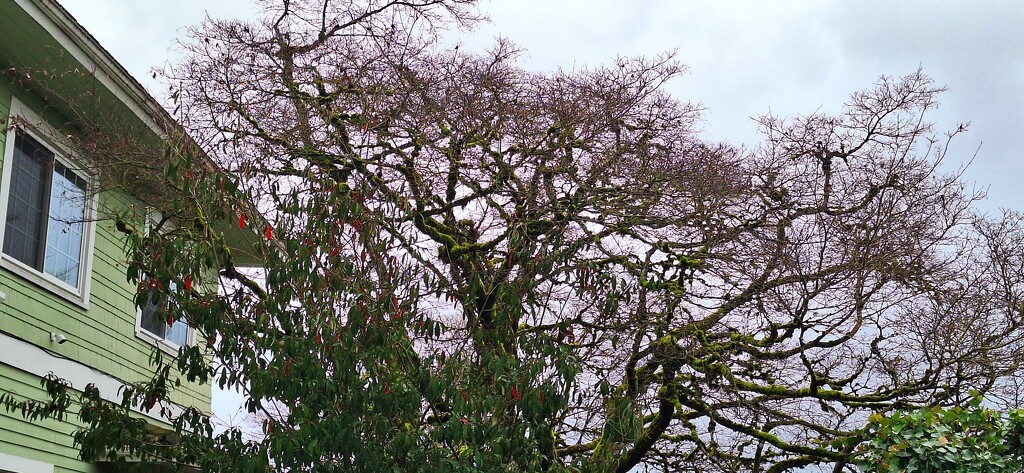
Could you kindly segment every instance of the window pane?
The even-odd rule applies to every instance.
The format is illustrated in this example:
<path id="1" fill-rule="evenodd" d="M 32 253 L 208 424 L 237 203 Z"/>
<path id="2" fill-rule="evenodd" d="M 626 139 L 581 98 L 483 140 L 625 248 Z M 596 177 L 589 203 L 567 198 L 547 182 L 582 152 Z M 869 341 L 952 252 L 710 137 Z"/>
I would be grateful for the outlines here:
<path id="1" fill-rule="evenodd" d="M 44 271 L 74 287 L 78 287 L 79 270 L 84 229 L 86 197 L 85 182 L 71 171 L 58 163 L 54 167 L 50 196 Z"/>
<path id="2" fill-rule="evenodd" d="M 174 322 L 170 327 L 167 327 L 166 334 L 164 338 L 168 341 L 177 345 L 182 346 L 186 345 L 188 333 L 188 325 L 182 320 Z"/>
<path id="3" fill-rule="evenodd" d="M 180 346 L 186 345 L 188 341 L 188 324 L 183 320 L 175 321 L 171 326 L 167 326 L 165 309 L 170 302 L 164 298 L 158 303 L 154 303 L 154 298 L 151 294 L 142 308 L 140 316 L 140 327 L 150 333 L 167 341 Z M 177 291 L 177 284 L 172 281 L 169 284 L 169 289 L 173 292 Z"/>
<path id="4" fill-rule="evenodd" d="M 188 326 L 184 320 L 176 320 L 171 326 L 166 327 L 164 337 L 166 341 L 182 346 L 186 345 L 188 334 Z M 179 289 L 175 281 L 169 281 L 169 289 L 173 292 L 177 293 Z M 171 302 L 165 302 L 166 305 Z"/>
<path id="5" fill-rule="evenodd" d="M 142 308 L 140 318 L 140 327 L 145 330 L 158 337 L 164 337 L 166 323 L 163 319 L 158 307 L 152 300 L 151 295 L 146 304 Z"/>
<path id="6" fill-rule="evenodd" d="M 36 269 L 41 269 L 40 250 L 44 220 L 43 216 L 46 202 L 50 163 L 54 161 L 54 154 L 30 137 L 19 132 L 16 136 L 11 170 L 11 185 L 7 212 L 3 252 Z"/>

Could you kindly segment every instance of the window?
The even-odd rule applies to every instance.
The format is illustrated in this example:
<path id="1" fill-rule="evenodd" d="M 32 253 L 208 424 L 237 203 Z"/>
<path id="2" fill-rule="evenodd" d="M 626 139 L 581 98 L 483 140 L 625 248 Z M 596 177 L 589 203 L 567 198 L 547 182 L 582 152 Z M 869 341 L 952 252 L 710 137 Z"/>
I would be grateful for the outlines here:
<path id="1" fill-rule="evenodd" d="M 2 254 L 0 261 L 3 267 L 84 307 L 87 303 L 88 267 L 90 252 L 92 203 L 87 179 L 69 164 L 59 150 L 46 142 L 36 128 L 29 130 L 21 126 L 10 126 L 7 134 L 3 168 L 1 211 L 3 215 Z M 26 116 L 19 103 L 14 99 L 11 109 L 11 116 L 30 122 L 38 122 L 32 115 Z"/>
<path id="2" fill-rule="evenodd" d="M 154 301 L 152 294 L 140 311 L 139 318 L 139 328 L 148 334 L 176 346 L 183 346 L 189 343 L 189 328 L 185 320 L 177 320 L 169 324 L 165 315 L 165 309 L 170 302 L 166 300 Z M 171 282 L 169 288 L 173 291 L 177 289 L 176 284 Z"/>
<path id="3" fill-rule="evenodd" d="M 189 327 L 184 319 L 175 320 L 168 322 L 168 310 L 174 302 L 166 298 L 160 297 L 150 293 L 144 304 L 140 307 L 137 335 L 146 340 L 157 342 L 158 347 L 168 352 L 191 343 Z M 152 232 L 157 231 L 156 224 L 162 220 L 159 212 L 151 209 L 147 212 L 146 221 L 146 232 Z M 167 282 L 169 292 L 177 294 L 179 290 L 177 283 L 172 280 Z M 144 280 L 152 288 L 160 283 L 147 274 Z M 164 221 L 162 225 L 165 230 L 170 224 Z M 148 252 L 156 251 L 155 247 L 149 247 Z"/>
<path id="4" fill-rule="evenodd" d="M 3 252 L 37 271 L 44 272 L 77 289 L 79 283 L 86 204 L 86 182 L 66 167 L 56 161 L 54 153 L 26 133 L 17 132 L 11 166 L 11 185 L 8 201 Z"/>

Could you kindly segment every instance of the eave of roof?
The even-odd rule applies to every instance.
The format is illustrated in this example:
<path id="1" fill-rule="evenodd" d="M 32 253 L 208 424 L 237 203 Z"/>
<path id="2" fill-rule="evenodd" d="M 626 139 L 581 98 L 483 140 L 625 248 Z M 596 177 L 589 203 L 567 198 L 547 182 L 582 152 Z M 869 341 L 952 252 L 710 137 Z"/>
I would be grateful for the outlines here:
<path id="1" fill-rule="evenodd" d="M 27 14 L 100 84 L 160 139 L 173 135 L 187 136 L 169 113 L 68 11 L 55 0 L 12 0 Z M 255 257 L 259 236 L 250 228 L 241 230 L 229 222 L 215 222 L 214 226 L 225 235 L 236 254 L 236 264 L 243 266 L 260 265 Z M 213 161 L 206 158 L 206 166 L 217 168 Z M 250 208 L 249 215 L 258 216 Z"/>
<path id="2" fill-rule="evenodd" d="M 177 126 L 173 118 L 149 92 L 61 5 L 56 0 L 14 0 L 56 39 L 85 67 L 91 69 L 95 77 L 112 93 L 116 96 L 155 132 L 162 135 Z"/>

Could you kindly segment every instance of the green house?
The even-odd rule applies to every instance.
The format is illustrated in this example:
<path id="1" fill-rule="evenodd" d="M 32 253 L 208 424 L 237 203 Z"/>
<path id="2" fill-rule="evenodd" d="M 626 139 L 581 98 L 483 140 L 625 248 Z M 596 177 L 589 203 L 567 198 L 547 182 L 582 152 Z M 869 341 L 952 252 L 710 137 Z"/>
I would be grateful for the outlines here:
<path id="1" fill-rule="evenodd" d="M 0 254 L 0 390 L 21 399 L 45 399 L 40 378 L 51 373 L 69 381 L 78 389 L 93 383 L 112 401 L 124 383 L 149 379 L 149 359 L 155 348 L 173 355 L 180 344 L 196 343 L 194 333 L 181 321 L 168 326 L 155 316 L 144 317 L 134 302 L 136 287 L 126 281 L 123 241 L 110 215 L 140 202 L 130 185 L 118 189 L 99 188 L 97 173 L 117 172 L 116 165 L 94 166 L 67 139 L 84 119 L 108 124 L 108 134 L 131 133 L 126 138 L 158 141 L 175 124 L 157 102 L 54 0 L 0 0 Z M 29 422 L 19 415 L 0 408 L 0 472 L 43 473 L 62 471 L 96 471 L 97 467 L 80 461 L 72 437 L 77 420 Z M 210 410 L 210 386 L 184 386 L 173 394 L 171 402 Z M 140 413 L 158 432 L 167 426 L 156 410 Z"/>

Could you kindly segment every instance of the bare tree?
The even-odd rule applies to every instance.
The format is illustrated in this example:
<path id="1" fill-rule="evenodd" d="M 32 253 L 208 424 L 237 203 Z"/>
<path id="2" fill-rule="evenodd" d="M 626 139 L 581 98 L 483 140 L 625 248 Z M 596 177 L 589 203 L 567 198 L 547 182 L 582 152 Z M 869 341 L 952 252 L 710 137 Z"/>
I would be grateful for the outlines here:
<path id="1" fill-rule="evenodd" d="M 264 425 L 265 441 L 241 448 L 225 437 L 190 444 L 242 463 L 226 452 L 255 451 L 278 467 L 356 470 L 384 465 L 430 469 L 628 471 L 780 471 L 813 464 L 847 468 L 869 414 L 921 404 L 959 404 L 971 389 L 1003 392 L 1020 363 L 1022 264 L 1019 216 L 988 221 L 971 208 L 983 196 L 939 169 L 949 142 L 961 129 L 938 141 L 924 116 L 941 90 L 919 71 L 898 79 L 883 78 L 871 89 L 853 94 L 840 116 L 761 117 L 764 144 L 749 150 L 711 142 L 697 132 L 700 108 L 665 94 L 663 84 L 684 71 L 672 56 L 620 59 L 605 67 L 541 75 L 518 67 L 516 47 L 501 40 L 485 55 L 442 46 L 435 35 L 447 22 L 472 23 L 471 2 L 285 1 L 270 5 L 263 23 L 208 22 L 187 45 L 190 59 L 169 71 L 178 118 L 212 158 L 232 173 L 268 219 L 267 242 L 256 249 L 267 270 L 263 280 L 243 277 L 208 232 L 178 232 L 160 244 L 190 254 L 184 261 L 212 260 L 224 279 L 242 282 L 179 313 L 210 337 L 218 337 L 219 378 L 247 390 L 251 410 L 280 401 L 289 411 Z M 346 350 L 328 351 L 322 337 L 351 335 Z M 360 447 L 308 440 L 313 433 L 367 444 Z M 231 215 L 222 193 L 209 215 Z M 217 194 L 217 180 L 186 188 Z M 424 451 L 421 456 L 383 453 L 382 448 Z M 183 238 L 215 243 L 173 246 Z M 152 251 L 154 241 L 140 239 L 135 247 Z M 302 365 L 302 382 L 288 373 Z M 181 357 L 202 366 L 202 357 Z"/>

